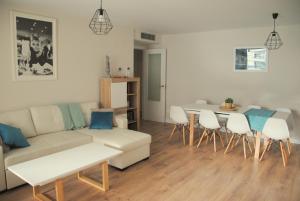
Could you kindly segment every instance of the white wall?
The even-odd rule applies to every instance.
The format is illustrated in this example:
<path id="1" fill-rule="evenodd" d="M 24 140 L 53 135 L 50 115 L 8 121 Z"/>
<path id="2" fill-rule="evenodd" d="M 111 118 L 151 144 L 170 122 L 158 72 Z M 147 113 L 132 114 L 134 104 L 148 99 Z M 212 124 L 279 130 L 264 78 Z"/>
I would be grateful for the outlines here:
<path id="1" fill-rule="evenodd" d="M 268 34 L 273 28 L 258 28 L 215 31 L 197 33 L 170 35 L 166 35 L 162 37 L 162 47 L 167 49 L 167 112 L 172 104 L 180 105 L 194 102 L 197 99 L 207 99 L 210 103 L 220 104 L 227 97 L 232 97 L 237 104 L 245 105 L 250 104 L 256 104 L 272 108 L 277 107 L 288 107 L 292 109 L 296 120 L 297 128 L 293 137 L 300 140 L 300 35 L 300 25 L 293 26 L 280 26 L 278 30 L 283 40 L 284 44 L 280 49 L 269 53 L 269 73 L 235 73 L 233 70 L 234 61 L 233 54 L 233 48 L 241 46 L 262 46 Z"/>
<path id="2" fill-rule="evenodd" d="M 85 18 L 80 15 L 76 16 L 70 16 L 66 8 L 66 12 L 62 13 L 52 8 L 27 3 L 24 1 L 9 0 L 11 1 L 0 1 L 0 25 L 1 25 L 0 38 L 0 111 L 3 111 L 35 105 L 39 105 L 63 102 L 72 102 L 95 100 L 99 100 L 99 87 L 98 81 L 100 77 L 105 75 L 105 55 L 110 55 L 112 67 L 133 67 L 133 29 L 130 28 L 116 27 L 106 36 L 99 36 L 92 33 L 88 26 L 90 19 Z M 57 18 L 58 81 L 44 81 L 12 82 L 12 48 L 10 22 L 10 9 Z M 91 18 L 94 11 L 91 8 Z"/>

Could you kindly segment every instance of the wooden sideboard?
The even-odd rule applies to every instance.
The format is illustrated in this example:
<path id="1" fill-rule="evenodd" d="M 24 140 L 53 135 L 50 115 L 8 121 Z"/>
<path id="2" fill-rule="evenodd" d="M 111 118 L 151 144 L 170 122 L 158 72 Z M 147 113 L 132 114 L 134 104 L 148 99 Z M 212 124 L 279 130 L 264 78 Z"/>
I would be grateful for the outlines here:
<path id="1" fill-rule="evenodd" d="M 100 101 L 101 107 L 106 108 L 111 108 L 115 109 L 116 113 L 127 113 L 128 123 L 128 129 L 139 130 L 140 128 L 140 118 L 141 120 L 140 113 L 141 102 L 140 91 L 140 78 L 135 77 L 133 78 L 102 78 L 100 81 Z"/>

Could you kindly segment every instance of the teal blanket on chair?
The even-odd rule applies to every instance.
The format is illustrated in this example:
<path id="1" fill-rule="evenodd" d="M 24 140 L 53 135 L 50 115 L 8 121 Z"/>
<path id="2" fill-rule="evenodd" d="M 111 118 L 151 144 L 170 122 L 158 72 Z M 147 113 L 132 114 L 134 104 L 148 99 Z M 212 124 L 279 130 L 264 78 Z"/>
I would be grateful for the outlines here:
<path id="1" fill-rule="evenodd" d="M 248 120 L 251 130 L 259 131 L 260 132 L 262 131 L 265 124 L 268 118 L 270 118 L 276 112 L 272 110 L 262 109 L 254 109 L 254 108 L 249 110 L 244 113 L 246 116 Z"/>

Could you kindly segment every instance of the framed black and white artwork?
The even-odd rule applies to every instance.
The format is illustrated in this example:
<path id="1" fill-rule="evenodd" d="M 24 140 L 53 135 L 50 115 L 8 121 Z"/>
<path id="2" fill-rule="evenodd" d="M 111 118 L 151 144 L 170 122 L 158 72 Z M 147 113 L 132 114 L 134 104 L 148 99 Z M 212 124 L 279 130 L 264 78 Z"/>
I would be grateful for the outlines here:
<path id="1" fill-rule="evenodd" d="M 23 12 L 12 11 L 11 14 L 12 34 L 13 50 L 13 78 L 15 81 L 32 80 L 53 80 L 57 79 L 56 42 L 56 20 L 51 18 L 39 16 L 31 14 L 21 13 Z"/>
<path id="2" fill-rule="evenodd" d="M 268 53 L 267 48 L 263 47 L 243 47 L 239 48 L 235 48 L 234 51 L 234 71 L 237 72 L 267 72 L 268 70 Z"/>

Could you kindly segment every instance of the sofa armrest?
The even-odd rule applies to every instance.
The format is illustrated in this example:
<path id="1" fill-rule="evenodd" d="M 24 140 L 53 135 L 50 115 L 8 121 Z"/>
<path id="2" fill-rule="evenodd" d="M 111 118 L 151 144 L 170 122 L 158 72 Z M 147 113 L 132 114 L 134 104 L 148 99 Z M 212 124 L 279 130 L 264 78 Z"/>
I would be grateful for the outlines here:
<path id="1" fill-rule="evenodd" d="M 2 145 L 0 145 L 0 171 L 4 171 L 5 170 L 4 159 L 4 149 Z"/>
<path id="2" fill-rule="evenodd" d="M 115 119 L 117 123 L 117 127 L 119 128 L 122 128 L 127 129 L 128 127 L 128 123 L 127 114 L 119 114 L 121 115 L 117 115 L 116 114 Z"/>
<path id="3" fill-rule="evenodd" d="M 5 173 L 4 158 L 4 153 L 2 145 L 0 145 L 0 192 L 6 189 L 6 182 Z"/>

